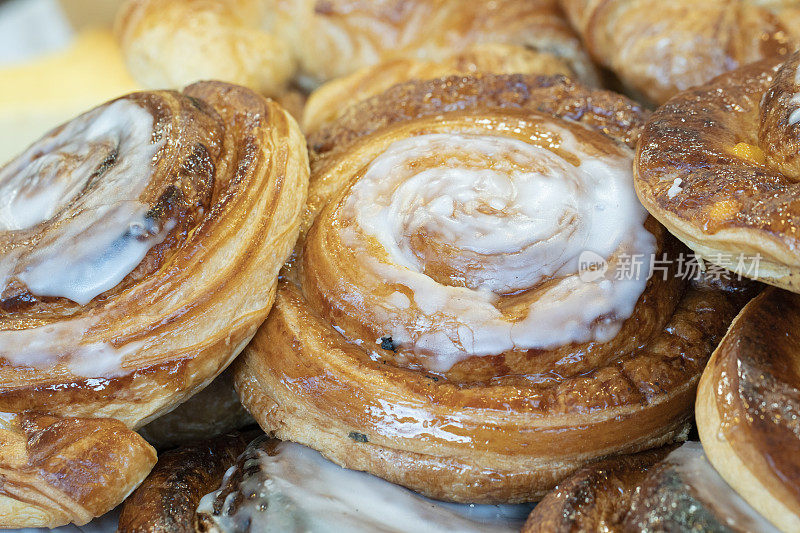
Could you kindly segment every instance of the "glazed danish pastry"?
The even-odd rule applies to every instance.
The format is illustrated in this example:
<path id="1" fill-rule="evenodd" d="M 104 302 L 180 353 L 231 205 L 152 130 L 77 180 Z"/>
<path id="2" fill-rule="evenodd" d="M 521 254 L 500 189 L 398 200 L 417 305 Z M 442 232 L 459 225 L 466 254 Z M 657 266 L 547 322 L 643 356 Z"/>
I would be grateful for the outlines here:
<path id="1" fill-rule="evenodd" d="M 164 413 L 204 387 L 230 363 L 263 322 L 274 298 L 278 271 L 294 244 L 307 188 L 307 155 L 298 126 L 280 107 L 246 88 L 215 82 L 192 85 L 182 93 L 166 91 L 134 93 L 102 105 L 53 130 L 0 170 L 0 411 L 11 413 L 38 412 L 61 417 L 109 417 L 133 429 Z M 2 445 L 1 463 L 9 448 Z"/>
<path id="2" fill-rule="evenodd" d="M 170 87 L 210 78 L 241 83 L 270 95 L 279 95 L 292 80 L 309 89 L 324 81 L 349 74 L 361 68 L 397 58 L 408 58 L 438 61 L 473 44 L 493 43 L 518 45 L 559 58 L 584 80 L 595 80 L 595 70 L 563 16 L 555 0 L 499 0 L 491 2 L 463 2 L 459 0 L 324 0 L 129 0 L 118 17 L 117 30 L 129 67 L 139 82 L 147 86 Z"/>
<path id="3" fill-rule="evenodd" d="M 799 42 L 800 4 L 795 0 L 704 0 L 700 2 L 689 0 L 673 0 L 666 2 L 659 0 L 560 0 L 573 25 L 582 36 L 587 50 L 601 64 L 613 71 L 628 88 L 654 103 L 661 104 L 678 92 L 704 83 L 722 73 L 761 59 L 791 52 Z"/>
<path id="4" fill-rule="evenodd" d="M 688 442 L 673 451 L 668 448 L 605 460 L 585 467 L 566 480 L 540 502 L 530 515 L 523 532 L 562 533 L 577 531 L 613 531 L 619 533 L 638 533 L 644 531 L 708 531 L 738 533 L 771 533 L 777 531 L 770 523 L 728 486 L 707 460 L 699 442 Z"/>
<path id="5" fill-rule="evenodd" d="M 638 195 L 645 207 L 673 233 L 707 261 L 738 272 L 743 275 L 793 291 L 800 291 L 800 234 L 800 192 L 798 163 L 800 104 L 799 53 L 788 58 L 767 60 L 721 76 L 705 85 L 678 95 L 654 113 L 644 130 L 636 159 L 635 180 Z"/>
<path id="6" fill-rule="evenodd" d="M 243 403 L 268 433 L 313 447 L 340 465 L 369 472 L 438 499 L 468 502 L 517 502 L 534 500 L 583 463 L 606 455 L 658 446 L 685 436 L 697 379 L 710 353 L 738 308 L 738 296 L 700 280 L 689 285 L 672 271 L 648 278 L 650 255 L 674 257 L 681 249 L 641 207 L 632 189 L 632 151 L 645 115 L 634 103 L 613 93 L 585 88 L 563 78 L 506 75 L 447 78 L 399 85 L 350 108 L 342 118 L 310 137 L 312 172 L 309 199 L 293 263 L 285 272 L 272 313 L 235 365 L 235 382 Z M 617 276 L 627 256 L 643 260 L 642 271 Z"/>
<path id="7" fill-rule="evenodd" d="M 746 306 L 737 318 L 713 355 L 701 379 L 696 406 L 698 431 L 710 461 L 728 483 L 751 505 L 780 529 L 787 532 L 800 530 L 800 353 L 798 349 L 798 327 L 800 323 L 800 297 L 791 293 L 770 288 Z"/>

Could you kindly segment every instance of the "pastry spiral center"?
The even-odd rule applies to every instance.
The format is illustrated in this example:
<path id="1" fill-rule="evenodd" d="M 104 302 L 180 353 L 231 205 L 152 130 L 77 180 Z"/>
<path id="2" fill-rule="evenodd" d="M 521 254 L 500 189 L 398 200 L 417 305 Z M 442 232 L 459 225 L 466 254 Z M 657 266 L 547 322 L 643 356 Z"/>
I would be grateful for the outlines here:
<path id="1" fill-rule="evenodd" d="M 591 217 L 584 216 L 586 196 L 581 175 L 577 169 L 547 149 L 506 138 L 432 134 L 397 142 L 378 158 L 354 187 L 351 203 L 359 223 L 383 245 L 395 263 L 426 274 L 439 282 L 502 294 L 528 289 L 566 266 L 579 252 L 590 237 Z"/>
<path id="2" fill-rule="evenodd" d="M 426 367 L 446 371 L 462 358 L 530 349 L 550 349 L 576 342 L 607 341 L 614 337 L 631 314 L 646 285 L 656 239 L 643 227 L 647 214 L 636 197 L 632 184 L 632 153 L 610 142 L 602 151 L 565 129 L 548 123 L 548 133 L 529 143 L 516 137 L 474 133 L 427 133 L 395 141 L 376 156 L 351 186 L 335 216 L 342 218 L 340 238 L 358 259 L 361 281 L 346 282 L 350 288 L 364 285 L 364 294 L 346 301 L 362 301 L 367 325 L 380 337 L 391 335 L 394 346 L 421 355 Z M 580 259 L 587 253 L 607 262 L 607 269 L 587 279 L 580 270 Z M 616 276 L 615 266 L 622 256 L 636 257 L 640 267 L 630 275 Z"/>
<path id="3" fill-rule="evenodd" d="M 174 222 L 159 221 L 148 215 L 151 206 L 138 199 L 152 178 L 154 156 L 163 143 L 152 143 L 153 116 L 140 106 L 125 100 L 120 100 L 91 111 L 48 135 L 0 170 L 0 236 L 17 243 L 0 258 L 0 295 L 13 277 L 18 278 L 34 295 L 64 297 L 83 305 L 117 284 L 139 264 L 150 249 L 162 241 Z"/>

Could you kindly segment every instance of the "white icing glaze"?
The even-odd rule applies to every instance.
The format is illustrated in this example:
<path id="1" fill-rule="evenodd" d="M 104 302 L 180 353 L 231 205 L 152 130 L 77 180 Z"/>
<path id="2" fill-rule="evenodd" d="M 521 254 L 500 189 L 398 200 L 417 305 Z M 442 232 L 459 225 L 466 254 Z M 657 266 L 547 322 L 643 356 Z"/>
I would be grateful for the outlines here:
<path id="1" fill-rule="evenodd" d="M 677 470 L 695 497 L 714 511 L 717 518 L 735 531 L 756 531 L 766 533 L 778 533 L 777 529 L 754 509 L 731 488 L 711 465 L 704 453 L 701 444 L 697 442 L 687 442 L 679 448 L 670 453 L 665 460 Z"/>
<path id="2" fill-rule="evenodd" d="M 260 475 L 247 475 L 239 485 L 239 494 L 244 497 L 244 503 L 233 513 L 228 512 L 236 492 L 227 496 L 222 515 L 213 518 L 221 531 L 280 532 L 293 531 L 316 532 L 374 532 L 378 533 L 503 532 L 518 531 L 530 510 L 530 505 L 506 506 L 445 504 L 427 499 L 408 490 L 366 473 L 345 469 L 329 461 L 312 449 L 290 442 L 277 444 L 277 454 L 272 456 L 257 449 Z M 211 493 L 201 499 L 197 512 L 211 514 L 213 501 L 217 493 Z M 225 484 L 233 469 L 226 474 Z"/>
<path id="3" fill-rule="evenodd" d="M 667 194 L 668 198 L 672 199 L 683 190 L 681 185 L 683 180 L 680 178 L 675 178 L 669 189 L 667 190 Z"/>
<path id="4" fill-rule="evenodd" d="M 626 148 L 602 157 L 590 156 L 568 130 L 549 126 L 561 139 L 561 148 L 578 157 L 578 166 L 548 149 L 511 138 L 468 134 L 426 134 L 394 142 L 372 162 L 362 177 L 354 183 L 342 209 L 357 223 L 357 230 L 347 226 L 340 237 L 347 246 L 365 248 L 368 239 L 385 249 L 387 261 L 369 259 L 364 266 L 385 282 L 408 288 L 420 313 L 406 313 L 406 300 L 393 295 L 381 305 L 387 317 L 396 316 L 390 333 L 394 343 L 428 356 L 425 363 L 430 369 L 446 371 L 459 360 L 472 355 L 496 354 L 512 349 L 551 348 L 574 342 L 611 340 L 632 312 L 645 286 L 656 239 L 642 227 L 647 214 L 636 197 L 632 183 L 632 154 Z M 578 257 L 588 249 L 607 259 L 618 252 L 642 257 L 641 275 L 619 280 L 613 270 L 589 283 L 578 277 Z M 551 276 L 558 279 L 529 307 L 527 316 L 517 321 L 507 320 L 494 304 L 498 296 L 532 288 Z M 461 274 L 464 287 L 441 283 L 425 273 L 432 261 L 444 261 Z M 440 160 L 417 167 L 416 162 L 439 155 Z M 433 253 L 416 245 L 421 241 L 436 247 Z M 356 230 L 369 238 L 358 239 Z"/>
<path id="5" fill-rule="evenodd" d="M 33 231 L 39 223 L 49 222 L 35 246 L 18 246 L 0 258 L 0 289 L 15 277 L 37 296 L 59 296 L 84 304 L 116 285 L 137 266 L 152 247 L 161 242 L 175 223 L 170 221 L 161 224 L 146 216 L 148 207 L 137 199 L 148 184 L 152 169 L 152 159 L 163 143 L 151 143 L 153 118 L 146 110 L 128 100 L 120 100 L 87 113 L 34 145 L 0 171 L 0 232 Z M 97 180 L 94 172 L 102 163 L 116 158 L 115 162 Z"/>
<path id="6" fill-rule="evenodd" d="M 91 330 L 97 326 L 98 319 L 85 317 L 65 320 L 34 328 L 0 331 L 0 357 L 16 367 L 44 368 L 62 360 L 73 375 L 84 377 L 111 377 L 122 373 L 122 361 L 128 355 L 141 349 L 143 344 L 132 342 L 117 348 L 106 342 L 87 342 L 65 351 L 63 346 L 74 344 L 76 340 L 89 336 Z"/>

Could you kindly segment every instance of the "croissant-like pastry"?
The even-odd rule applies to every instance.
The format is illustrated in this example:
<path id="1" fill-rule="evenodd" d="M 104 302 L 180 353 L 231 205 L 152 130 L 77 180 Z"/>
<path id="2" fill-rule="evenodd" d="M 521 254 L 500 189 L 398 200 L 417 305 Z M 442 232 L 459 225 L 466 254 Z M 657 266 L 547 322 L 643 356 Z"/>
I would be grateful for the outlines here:
<path id="1" fill-rule="evenodd" d="M 661 104 L 678 92 L 705 83 L 720 74 L 758 60 L 791 52 L 799 42 L 800 4 L 795 0 L 669 0 L 560 0 L 563 8 L 582 37 L 586 48 L 596 61 L 613 71 L 628 88 L 656 104 Z"/>
<path id="2" fill-rule="evenodd" d="M 102 105 L 52 131 L 0 170 L 0 411 L 11 413 L 35 411 L 61 417 L 110 417 L 133 429 L 171 409 L 205 386 L 231 362 L 264 320 L 274 298 L 278 270 L 295 242 L 307 187 L 307 155 L 297 123 L 276 104 L 245 88 L 215 82 L 193 84 L 182 93 L 167 91 L 134 93 Z"/>
<path id="3" fill-rule="evenodd" d="M 728 486 L 707 460 L 700 443 L 688 442 L 671 452 L 668 448 L 605 460 L 585 467 L 566 480 L 540 502 L 529 517 L 522 533 L 565 533 L 575 531 L 611 531 L 621 533 L 637 533 L 645 531 L 703 531 L 752 533 L 756 532 L 771 533 L 776 529 Z"/>
<path id="4" fill-rule="evenodd" d="M 427 60 L 440 60 L 473 44 L 490 43 L 513 44 L 557 56 L 569 64 L 571 70 L 586 80 L 595 80 L 595 70 L 563 16 L 555 0 L 499 0 L 491 2 L 465 2 L 458 0 L 242 0 L 128 0 L 118 17 L 117 30 L 129 67 L 138 81 L 148 86 L 178 86 L 200 79 L 212 78 L 244 84 L 270 95 L 280 94 L 291 80 L 309 87 L 383 61 L 406 57 Z"/>
<path id="5" fill-rule="evenodd" d="M 800 291 L 800 186 L 797 181 L 800 176 L 798 127 L 800 104 L 796 95 L 800 87 L 797 71 L 800 61 L 800 53 L 787 58 L 767 60 L 724 75 L 698 88 L 679 94 L 653 114 L 643 133 L 636 160 L 635 186 L 643 205 L 673 233 L 707 261 L 755 279 L 794 291 Z"/>
<path id="6" fill-rule="evenodd" d="M 486 76 L 448 78 L 403 84 L 351 107 L 341 119 L 310 137 L 312 172 L 308 203 L 293 264 L 285 272 L 272 313 L 236 364 L 234 379 L 244 405 L 268 433 L 313 447 L 342 466 L 366 471 L 439 499 L 467 502 L 517 502 L 534 500 L 579 466 L 600 456 L 655 447 L 685 436 L 697 381 L 705 362 L 740 305 L 734 294 L 697 279 L 688 286 L 672 269 L 648 279 L 650 255 L 676 257 L 681 248 L 645 212 L 634 196 L 631 177 L 632 151 L 645 116 L 638 106 L 620 95 L 576 85 L 562 77 Z M 647 261 L 642 272 L 618 275 L 626 257 Z"/>
<path id="7" fill-rule="evenodd" d="M 329 81 L 314 91 L 307 100 L 303 117 L 303 129 L 307 136 L 317 131 L 324 125 L 333 121 L 343 115 L 347 106 L 385 91 L 395 84 L 415 80 L 424 80 L 454 75 L 469 75 L 477 73 L 510 74 L 576 75 L 564 60 L 553 55 L 528 49 L 521 46 L 497 44 L 481 44 L 457 52 L 438 61 L 401 58 L 391 60 L 369 67 L 365 67 L 347 76 Z"/>
<path id="8" fill-rule="evenodd" d="M 713 355 L 699 385 L 696 409 L 698 431 L 710 461 L 728 483 L 750 504 L 781 530 L 787 532 L 800 530 L 800 353 L 798 349 L 798 328 L 800 324 L 800 297 L 791 293 L 770 288 L 746 306 L 737 318 Z"/>
<path id="9" fill-rule="evenodd" d="M 156 462 L 155 450 L 136 434 L 119 421 L 106 418 L 65 418 L 35 413 L 12 414 L 4 413 L 0 417 L 0 526 L 5 527 L 54 527 L 71 522 L 83 524 L 115 507 L 142 481 Z"/>
<path id="10" fill-rule="evenodd" d="M 196 509 L 202 497 L 218 489 L 226 470 L 233 466 L 250 441 L 257 437 L 256 432 L 225 435 L 188 445 L 162 453 L 155 467 L 144 482 L 125 500 L 119 517 L 118 530 L 128 533 L 146 533 L 158 531 L 173 533 L 196 531 Z"/>

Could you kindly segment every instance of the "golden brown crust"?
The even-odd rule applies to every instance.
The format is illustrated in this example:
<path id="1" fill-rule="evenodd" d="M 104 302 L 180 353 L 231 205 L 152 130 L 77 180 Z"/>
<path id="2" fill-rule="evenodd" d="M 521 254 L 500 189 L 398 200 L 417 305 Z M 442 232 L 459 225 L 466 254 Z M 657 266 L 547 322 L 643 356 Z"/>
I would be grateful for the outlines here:
<path id="1" fill-rule="evenodd" d="M 109 150 L 109 155 L 91 171 L 91 181 L 70 202 L 31 228 L 0 232 L 0 254 L 12 267 L 0 275 L 0 411 L 14 413 L 37 411 L 56 416 L 114 418 L 135 429 L 175 407 L 212 381 L 236 356 L 266 317 L 274 298 L 278 271 L 295 242 L 307 185 L 308 168 L 303 138 L 296 123 L 283 109 L 250 90 L 216 81 L 192 85 L 182 93 L 166 91 L 135 93 L 105 105 L 48 134 L 29 154 L 57 163 L 27 166 L 25 156 L 8 164 L 12 177 L 29 172 L 29 184 L 48 177 L 48 167 L 69 174 L 71 166 L 87 172 L 81 165 L 99 151 Z M 92 213 L 92 206 L 106 204 L 94 192 L 103 179 L 113 174 L 117 189 L 126 190 L 132 180 L 143 180 L 143 192 L 127 201 L 143 207 L 163 236 L 123 280 L 82 305 L 63 296 L 42 296 L 22 280 L 24 260 L 82 213 Z M 149 120 L 126 122 L 119 109 L 136 117 L 152 116 L 153 129 L 146 131 L 144 145 L 153 146 L 152 169 L 130 155 L 123 140 L 117 146 L 83 146 L 84 137 L 58 137 L 73 126 L 140 130 Z M 69 246 L 91 243 L 98 233 L 82 233 Z M 64 251 L 65 269 L 75 257 Z M 101 114 L 113 105 L 116 113 Z M 106 265 L 104 254 L 96 263 Z M 22 257 L 15 264 L 7 258 Z"/>
<path id="2" fill-rule="evenodd" d="M 555 533 L 585 531 L 616 531 L 629 509 L 634 492 L 639 487 L 646 476 L 650 467 L 665 457 L 673 447 L 663 447 L 655 450 L 603 460 L 583 467 L 561 483 L 538 503 L 526 522 L 523 533 Z"/>
<path id="3" fill-rule="evenodd" d="M 115 29 L 128 67 L 135 79 L 144 87 L 157 89 L 168 88 L 179 88 L 199 80 L 220 80 L 243 85 L 271 96 L 283 95 L 295 69 L 294 56 L 285 40 L 262 30 L 271 14 L 270 2 L 265 0 L 128 0 L 118 13 Z"/>
<path id="4" fill-rule="evenodd" d="M 253 419 L 241 404 L 233 386 L 232 369 L 229 367 L 206 387 L 170 412 L 159 417 L 137 430 L 148 442 L 160 450 L 221 435 L 255 423 Z"/>
<path id="5" fill-rule="evenodd" d="M 383 333 L 373 329 L 369 313 L 378 308 L 364 290 L 351 300 L 357 305 L 339 308 L 329 302 L 339 280 L 369 288 L 373 282 L 359 265 L 369 259 L 346 256 L 349 248 L 337 242 L 337 227 L 347 225 L 332 214 L 342 202 L 340 193 L 388 143 L 421 133 L 486 130 L 533 139 L 529 123 L 554 121 L 601 155 L 625 150 L 623 142 L 633 145 L 644 114 L 634 103 L 611 93 L 587 89 L 560 78 L 538 78 L 531 76 L 479 76 L 403 84 L 351 108 L 340 121 L 312 136 L 312 186 L 297 257 L 280 288 L 273 312 L 236 365 L 236 386 L 244 404 L 268 433 L 314 447 L 341 466 L 368 471 L 436 498 L 476 502 L 515 502 L 535 499 L 585 462 L 610 454 L 647 449 L 685 437 L 694 390 L 704 363 L 741 303 L 729 293 L 697 282 L 689 287 L 675 277 L 651 278 L 631 317 L 612 340 L 468 358 L 441 372 L 426 371 L 415 355 L 403 347 L 371 348 Z M 668 256 L 681 250 L 651 220 L 646 226 Z"/>
<path id="6" fill-rule="evenodd" d="M 796 30 L 800 8 L 794 0 L 778 0 L 767 2 L 743 0 L 706 0 L 700 3 L 687 0 L 665 2 L 658 0 L 561 0 L 561 5 L 582 37 L 589 52 L 597 61 L 616 73 L 626 86 L 654 103 L 661 104 L 678 92 L 706 82 L 718 75 L 755 61 L 792 51 L 800 36 Z"/>
<path id="7" fill-rule="evenodd" d="M 175 0 L 128 0 L 118 20 L 117 29 L 128 64 L 137 79 L 150 86 L 176 86 L 200 79 L 218 79 L 244 84 L 271 95 L 281 94 L 291 77 L 308 87 L 384 61 L 406 58 L 437 61 L 474 44 L 494 43 L 515 45 L 555 55 L 570 65 L 570 70 L 586 81 L 596 82 L 595 70 L 557 5 L 557 0 L 501 0 L 490 3 L 465 3 L 460 0 L 386 0 L 379 2 L 356 0 Z"/>
<path id="8" fill-rule="evenodd" d="M 800 210 L 797 184 L 793 169 L 796 163 L 792 154 L 797 151 L 796 127 L 788 122 L 794 107 L 790 100 L 796 89 L 793 78 L 799 59 L 793 55 L 790 59 L 770 59 L 721 76 L 705 85 L 678 95 L 654 113 L 644 131 L 637 154 L 635 180 L 638 195 L 645 207 L 673 233 L 706 259 L 751 277 L 795 291 L 800 287 L 800 256 L 797 251 Z"/>
<path id="9" fill-rule="evenodd" d="M 759 512 L 782 530 L 793 531 L 800 527 L 800 421 L 800 365 L 796 334 L 800 325 L 800 299 L 797 295 L 770 288 L 744 308 L 715 352 L 702 378 L 697 400 L 697 420 L 699 432 L 710 461 L 730 485 Z"/>
<path id="10" fill-rule="evenodd" d="M 218 488 L 227 469 L 234 464 L 247 445 L 257 435 L 240 433 L 222 436 L 162 453 L 156 466 L 145 480 L 124 503 L 119 520 L 119 530 L 131 533 L 159 532 L 168 533 L 195 533 L 195 513 L 199 502 L 202 497 Z"/>
<path id="11" fill-rule="evenodd" d="M 506 74 L 575 75 L 567 63 L 551 53 L 532 50 L 516 45 L 485 44 L 476 45 L 448 56 L 439 61 L 403 58 L 386 61 L 371 67 L 365 67 L 347 76 L 327 82 L 311 94 L 306 105 L 303 121 L 303 129 L 306 135 L 312 134 L 340 117 L 348 106 L 383 92 L 396 84 L 414 80 L 424 80 L 457 75 L 473 75 L 477 73 Z"/>
<path id="12" fill-rule="evenodd" d="M 142 438 L 118 421 L 104 418 L 63 418 L 33 413 L 27 413 L 16 416 L 5 414 L 0 422 L 0 527 L 57 527 L 71 522 L 80 525 L 113 509 L 142 481 L 156 462 L 156 452 Z"/>

